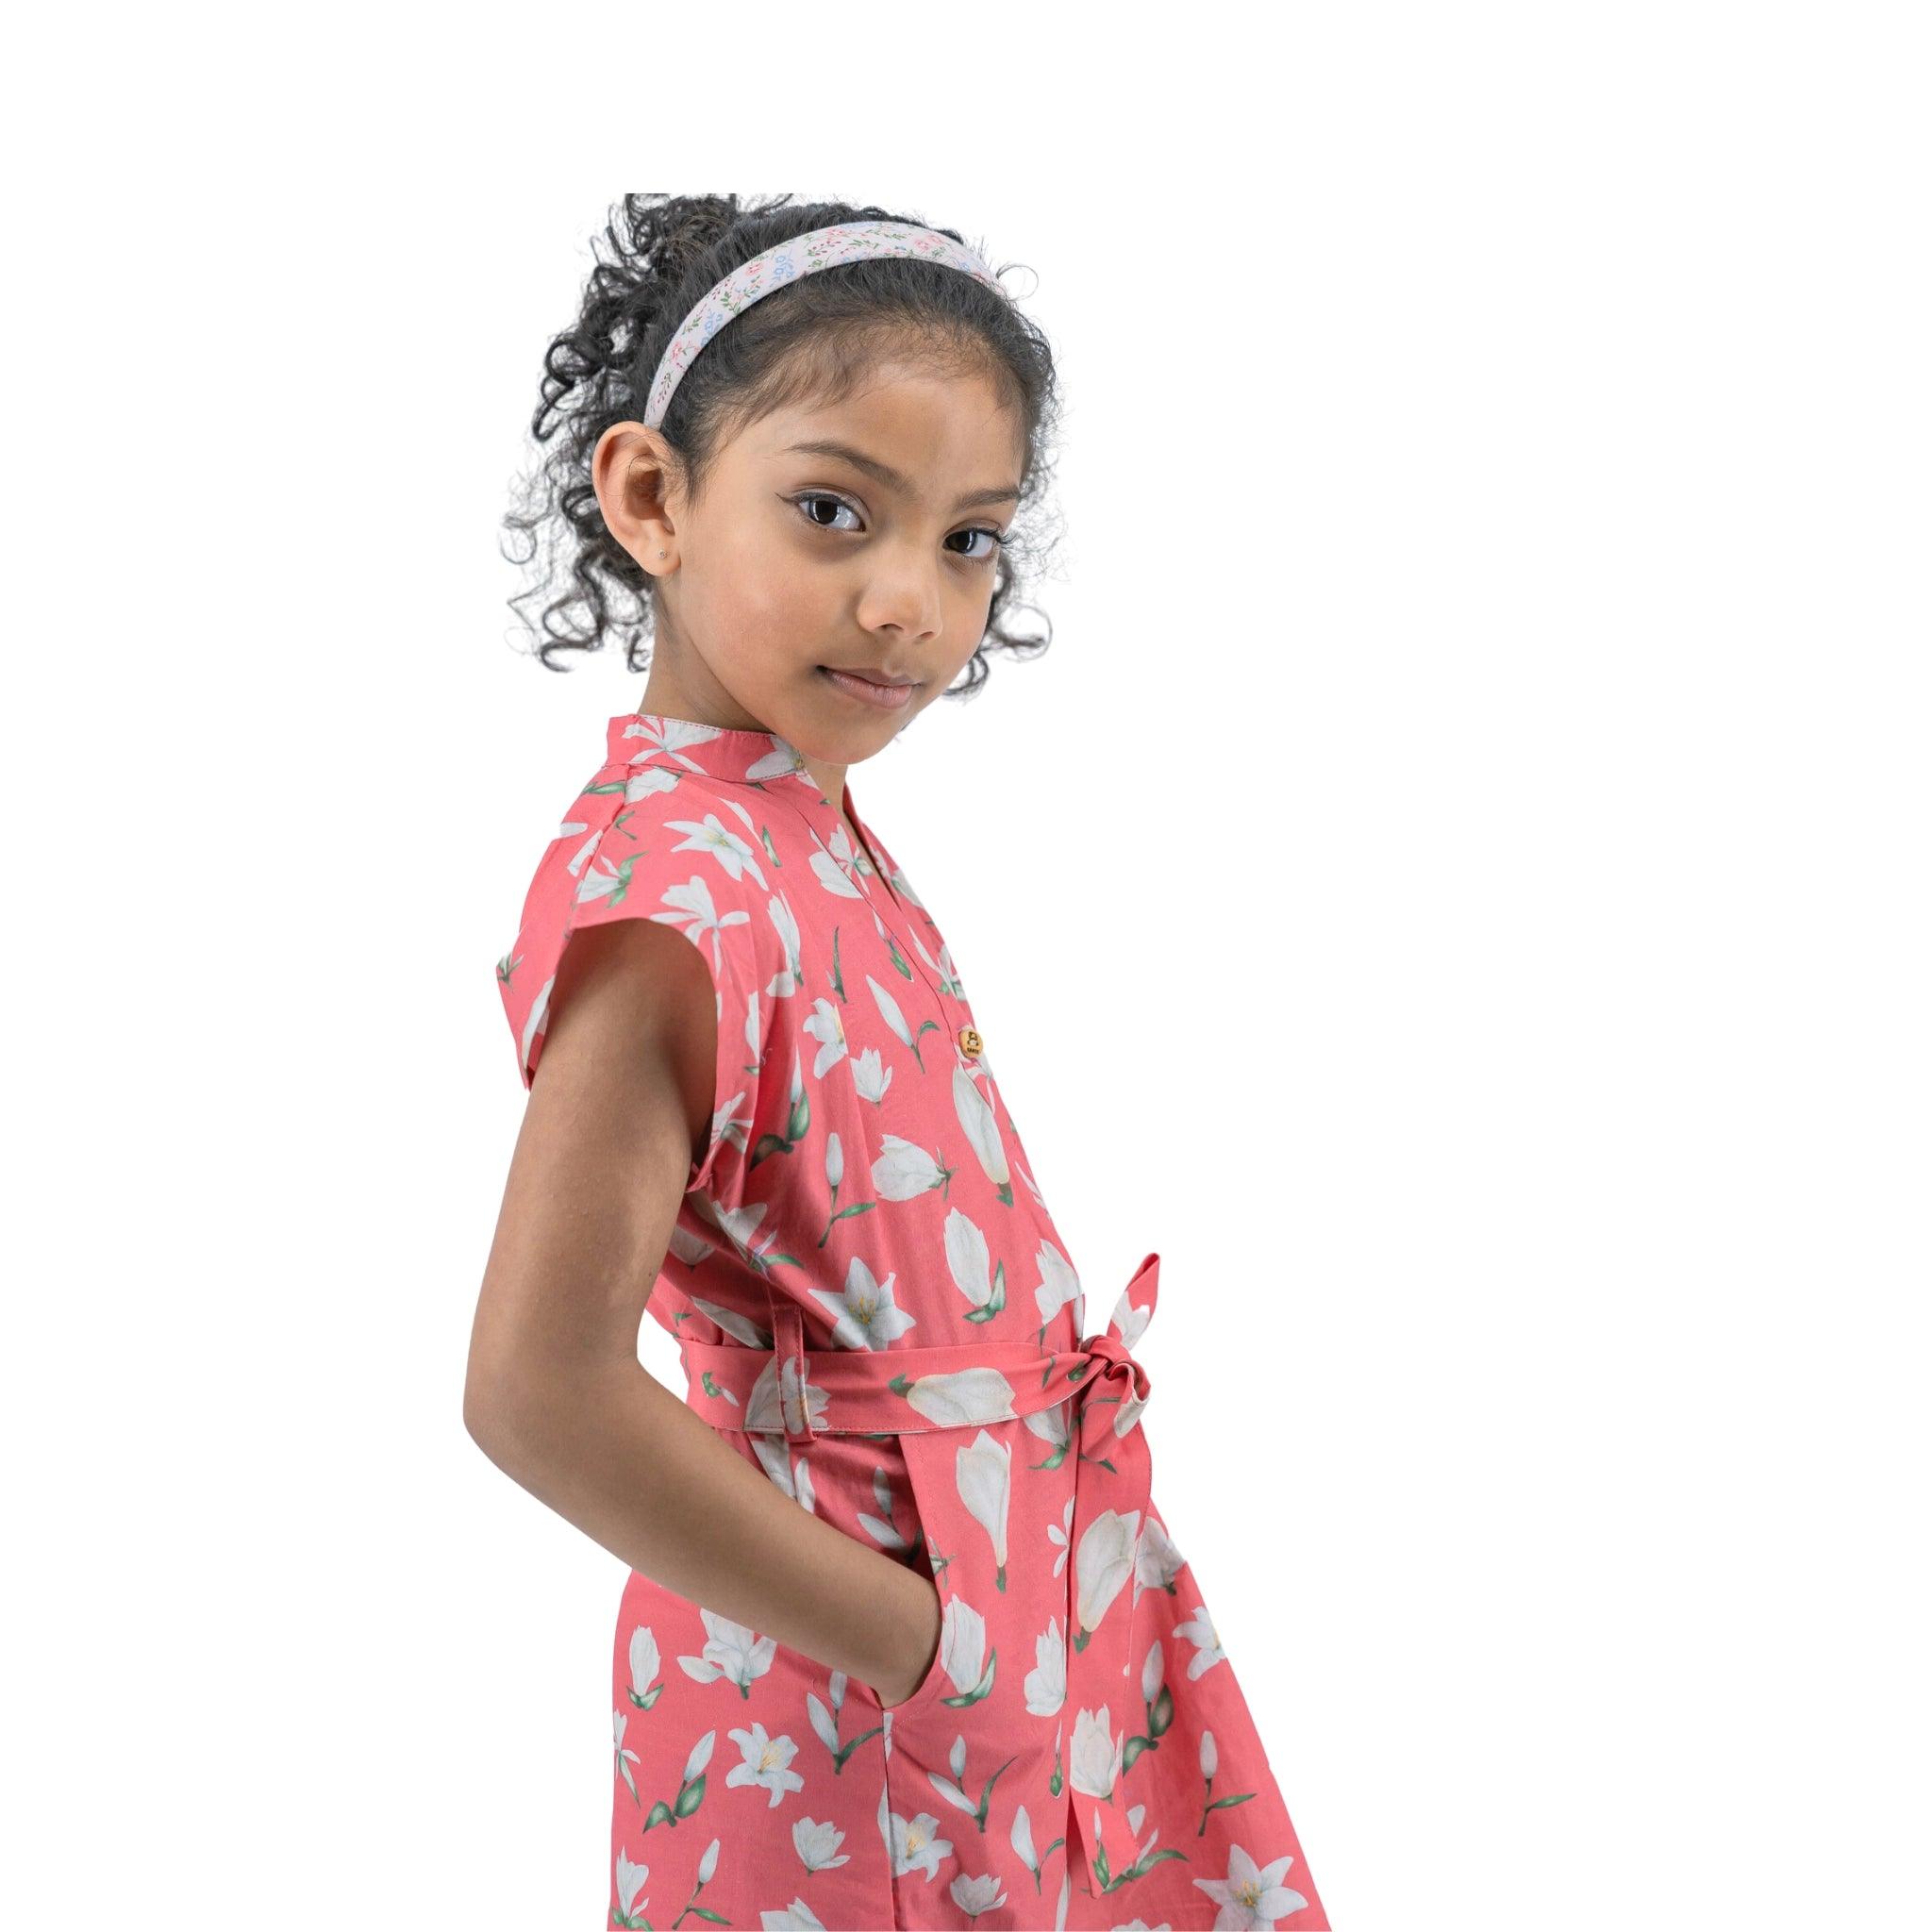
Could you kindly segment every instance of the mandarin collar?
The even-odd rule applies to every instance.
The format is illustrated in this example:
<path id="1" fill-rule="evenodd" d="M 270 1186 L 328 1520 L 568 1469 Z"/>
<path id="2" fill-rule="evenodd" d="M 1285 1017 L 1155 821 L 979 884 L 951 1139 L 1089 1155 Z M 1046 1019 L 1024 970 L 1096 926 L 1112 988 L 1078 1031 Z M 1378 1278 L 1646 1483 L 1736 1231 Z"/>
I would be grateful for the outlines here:
<path id="1" fill-rule="evenodd" d="M 726 727 L 656 713 L 637 711 L 610 717 L 607 729 L 608 757 L 612 764 L 626 766 L 653 763 L 731 782 L 758 784 L 802 781 L 815 797 L 824 795 L 797 749 L 777 734 L 757 729 Z"/>
<path id="2" fill-rule="evenodd" d="M 610 716 L 607 727 L 607 758 L 609 764 L 628 770 L 650 767 L 696 774 L 725 782 L 753 785 L 785 797 L 810 821 L 836 823 L 839 810 L 876 847 L 870 825 L 858 813 L 848 774 L 837 805 L 824 795 L 797 748 L 779 735 L 760 729 L 725 727 L 648 711 L 636 711 Z M 896 900 L 897 893 L 888 881 L 887 889 Z"/>

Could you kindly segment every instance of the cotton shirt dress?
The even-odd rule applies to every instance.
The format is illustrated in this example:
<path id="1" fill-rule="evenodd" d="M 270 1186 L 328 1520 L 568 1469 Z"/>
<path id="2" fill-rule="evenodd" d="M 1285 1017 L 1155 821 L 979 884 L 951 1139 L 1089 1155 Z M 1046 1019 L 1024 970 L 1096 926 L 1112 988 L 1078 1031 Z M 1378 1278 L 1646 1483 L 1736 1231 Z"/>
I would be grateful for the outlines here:
<path id="1" fill-rule="evenodd" d="M 941 1647 L 921 1685 L 891 1707 L 867 1685 L 631 1571 L 624 1583 L 614 1641 L 608 1925 L 789 1927 L 1327 1927 L 1295 1830 L 1197 1577 L 1152 1498 L 1141 1414 L 1150 1378 L 1135 1354 L 1156 1307 L 1159 1257 L 1148 1254 L 1090 1334 L 1086 1295 L 1001 1094 L 953 954 L 927 905 L 843 788 L 844 824 L 792 745 L 777 736 L 637 711 L 608 720 L 605 757 L 541 857 L 498 983 L 526 1088 L 539 1069 L 557 968 L 572 931 L 625 918 L 653 919 L 682 932 L 708 963 L 716 997 L 715 1109 L 647 1307 L 681 1347 L 688 1404 L 800 1507 L 932 1579 L 944 1610 Z"/>

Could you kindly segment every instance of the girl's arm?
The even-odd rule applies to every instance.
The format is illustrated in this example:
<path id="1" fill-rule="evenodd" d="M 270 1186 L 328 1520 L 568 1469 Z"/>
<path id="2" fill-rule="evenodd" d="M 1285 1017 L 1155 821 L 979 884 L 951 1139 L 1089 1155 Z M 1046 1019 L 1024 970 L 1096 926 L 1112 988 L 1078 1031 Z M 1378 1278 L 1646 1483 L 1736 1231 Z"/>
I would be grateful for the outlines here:
<path id="1" fill-rule="evenodd" d="M 638 1328 L 670 1239 L 693 1155 L 707 1145 L 713 1102 L 716 997 L 704 962 L 687 938 L 654 921 L 627 920 L 577 932 L 558 969 L 542 1058 L 529 1092 L 475 1313 L 464 1397 L 464 1424 L 492 1462 L 627 1564 L 668 1589 L 869 1685 L 888 1707 L 905 1700 L 924 1677 L 941 1641 L 941 1598 L 924 1574 L 858 1541 L 805 1509 L 728 1445 L 636 1358 Z"/>

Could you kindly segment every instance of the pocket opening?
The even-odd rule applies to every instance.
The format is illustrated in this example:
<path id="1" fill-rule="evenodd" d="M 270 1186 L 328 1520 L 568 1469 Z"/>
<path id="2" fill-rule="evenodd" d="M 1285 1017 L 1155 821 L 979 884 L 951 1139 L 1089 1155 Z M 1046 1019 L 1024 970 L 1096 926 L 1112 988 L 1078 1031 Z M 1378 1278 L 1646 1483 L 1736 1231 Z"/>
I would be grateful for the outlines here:
<path id="1" fill-rule="evenodd" d="M 917 1521 L 915 1544 L 909 1566 L 932 1583 L 939 1596 L 942 1617 L 940 1641 L 924 1676 L 902 1701 L 889 1706 L 881 1701 L 881 1709 L 896 1718 L 943 1692 L 951 1684 L 943 1664 L 945 1645 L 945 1614 L 955 1593 L 946 1579 L 933 1574 L 926 1537 L 936 1520 L 935 1500 L 944 1500 L 945 1487 L 935 1490 L 935 1478 L 930 1476 L 924 1463 L 928 1440 L 921 1435 L 900 1437 L 912 1505 Z M 941 1432 L 941 1441 L 947 1441 L 947 1432 Z"/>

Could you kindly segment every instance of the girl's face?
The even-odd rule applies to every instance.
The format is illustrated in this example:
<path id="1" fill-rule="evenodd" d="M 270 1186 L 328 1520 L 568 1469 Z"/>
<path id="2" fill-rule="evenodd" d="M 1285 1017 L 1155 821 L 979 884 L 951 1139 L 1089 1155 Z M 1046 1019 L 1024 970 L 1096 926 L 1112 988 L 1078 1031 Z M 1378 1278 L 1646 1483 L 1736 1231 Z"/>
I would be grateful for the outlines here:
<path id="1" fill-rule="evenodd" d="M 658 577 L 658 620 L 643 708 L 722 725 L 774 731 L 830 772 L 874 756 L 954 681 L 983 638 L 1001 541 L 1019 502 L 1023 433 L 988 378 L 891 365 L 869 390 L 832 408 L 779 409 L 743 429 L 721 452 L 697 506 L 686 505 L 662 438 L 635 423 L 613 425 L 598 443 L 591 473 L 608 525 L 642 569 Z M 896 702 L 880 702 L 833 674 L 906 686 Z"/>

